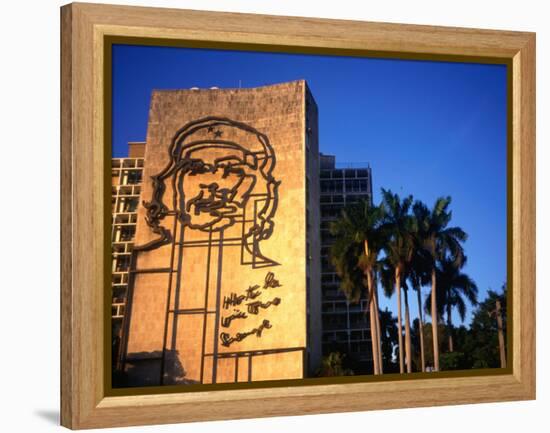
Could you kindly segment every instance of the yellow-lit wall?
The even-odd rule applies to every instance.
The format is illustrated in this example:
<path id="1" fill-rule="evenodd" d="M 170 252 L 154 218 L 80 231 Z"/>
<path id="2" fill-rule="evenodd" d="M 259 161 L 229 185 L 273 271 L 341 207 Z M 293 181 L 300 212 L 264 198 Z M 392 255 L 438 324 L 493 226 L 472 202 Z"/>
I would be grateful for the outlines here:
<path id="1" fill-rule="evenodd" d="M 128 313 L 126 370 L 131 384 L 212 383 L 302 378 L 306 374 L 308 357 L 310 371 L 318 363 L 320 344 L 320 311 L 318 239 L 311 240 L 309 259 L 306 254 L 307 237 L 318 230 L 318 157 L 316 108 L 308 114 L 315 117 L 306 148 L 306 85 L 303 80 L 260 88 L 240 89 L 153 91 L 150 109 L 141 200 L 151 200 L 153 191 L 151 176 L 159 174 L 170 162 L 169 147 L 176 132 L 189 122 L 209 116 L 219 116 L 249 125 L 267 136 L 275 153 L 276 162 L 272 174 L 279 183 L 277 208 L 272 221 L 274 225 L 271 237 L 260 242 L 261 253 L 277 265 L 262 267 L 242 263 L 253 258 L 242 247 L 242 233 L 254 222 L 237 223 L 223 230 L 223 245 L 220 251 L 220 231 L 202 231 L 182 226 L 173 215 L 167 215 L 160 222 L 172 235 L 174 242 L 136 255 L 134 279 Z M 221 125 L 216 127 L 221 134 L 216 138 L 239 143 L 252 152 L 259 149 L 257 136 L 229 126 Z M 135 245 L 143 245 L 158 237 L 144 221 L 148 210 L 139 206 Z M 163 201 L 171 213 L 185 206 L 185 198 L 179 193 L 174 195 L 171 181 L 167 181 Z M 225 308 L 222 301 L 234 292 L 238 297 L 254 284 L 259 297 Z M 252 334 L 225 347 L 220 337 L 222 332 L 231 337 L 257 329 L 266 319 L 271 327 L 263 329 L 261 336 Z M 260 301 L 265 303 L 277 299 L 281 301 L 254 314 L 247 311 L 246 302 Z M 198 175 L 184 177 L 185 187 L 195 191 L 205 178 Z M 193 136 L 196 141 L 214 139 L 214 131 L 203 129 Z M 263 288 L 267 273 L 274 273 L 279 287 Z M 198 153 L 206 159 L 224 156 L 224 151 L 208 150 Z M 245 312 L 248 317 L 235 319 L 225 328 L 224 319 L 238 312 Z M 310 290 L 309 320 L 306 305 L 306 285 L 309 277 Z M 315 214 L 308 227 L 306 223 L 306 205 L 310 208 L 308 214 Z M 307 166 L 313 171 L 309 177 L 309 191 L 306 191 Z M 249 200 L 246 215 L 247 220 L 254 214 Z M 259 181 L 254 190 L 261 192 L 265 186 Z M 308 319 L 310 330 L 310 340 L 306 336 Z M 307 344 L 316 347 L 308 351 Z"/>

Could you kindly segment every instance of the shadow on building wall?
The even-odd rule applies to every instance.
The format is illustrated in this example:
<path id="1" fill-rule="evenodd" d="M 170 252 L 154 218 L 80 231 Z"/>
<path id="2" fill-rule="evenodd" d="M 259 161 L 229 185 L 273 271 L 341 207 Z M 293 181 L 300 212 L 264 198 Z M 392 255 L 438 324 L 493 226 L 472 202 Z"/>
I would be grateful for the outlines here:
<path id="1" fill-rule="evenodd" d="M 127 360 L 125 370 L 113 370 L 112 385 L 113 388 L 150 386 L 156 386 L 160 385 L 162 351 L 155 351 L 153 352 L 140 352 L 133 355 L 132 359 Z M 195 380 L 186 379 L 186 372 L 181 363 L 178 356 L 178 351 L 174 350 L 165 350 L 165 369 L 163 373 L 164 380 L 162 385 L 175 385 L 198 384 Z"/>

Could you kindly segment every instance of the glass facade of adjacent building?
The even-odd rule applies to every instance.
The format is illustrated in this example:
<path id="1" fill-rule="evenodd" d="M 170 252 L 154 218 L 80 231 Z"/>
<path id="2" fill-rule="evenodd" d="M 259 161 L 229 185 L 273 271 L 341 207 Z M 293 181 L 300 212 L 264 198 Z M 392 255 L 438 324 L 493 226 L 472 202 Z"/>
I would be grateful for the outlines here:
<path id="1" fill-rule="evenodd" d="M 137 220 L 137 211 L 139 203 L 144 159 L 140 157 L 130 157 L 126 158 L 112 158 L 112 219 L 111 234 L 112 256 L 112 293 L 111 312 L 112 322 L 113 352 L 114 360 L 118 356 L 122 325 L 126 302 L 131 255 L 133 247 Z"/>
<path id="2" fill-rule="evenodd" d="M 372 179 L 370 167 L 366 164 L 361 167 L 350 166 L 342 168 L 336 164 L 335 156 L 321 154 L 320 159 L 321 240 L 322 298 L 322 336 L 323 356 L 335 350 L 346 353 L 357 361 L 368 361 L 372 360 L 371 351 L 369 320 L 366 310 L 366 299 L 361 299 L 359 303 L 352 304 L 347 301 L 345 295 L 339 290 L 339 278 L 330 262 L 329 251 L 334 240 L 329 231 L 330 223 L 338 218 L 344 206 L 362 200 L 366 200 L 372 203 Z"/>

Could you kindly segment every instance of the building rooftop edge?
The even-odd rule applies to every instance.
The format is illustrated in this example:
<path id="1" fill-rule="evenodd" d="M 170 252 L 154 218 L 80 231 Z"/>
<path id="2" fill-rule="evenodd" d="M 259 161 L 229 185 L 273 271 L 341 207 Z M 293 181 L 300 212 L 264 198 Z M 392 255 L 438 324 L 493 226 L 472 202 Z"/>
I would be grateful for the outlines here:
<path id="1" fill-rule="evenodd" d="M 232 90 L 240 90 L 238 91 L 260 89 L 273 87 L 277 87 L 294 83 L 303 83 L 308 88 L 307 80 L 303 79 L 295 79 L 297 80 L 292 80 L 278 83 L 268 84 L 260 86 L 248 87 L 218 87 L 216 86 L 199 88 L 199 87 L 182 88 L 168 89 L 152 89 L 152 93 L 182 92 L 186 91 L 215 91 L 219 90 L 223 91 Z"/>

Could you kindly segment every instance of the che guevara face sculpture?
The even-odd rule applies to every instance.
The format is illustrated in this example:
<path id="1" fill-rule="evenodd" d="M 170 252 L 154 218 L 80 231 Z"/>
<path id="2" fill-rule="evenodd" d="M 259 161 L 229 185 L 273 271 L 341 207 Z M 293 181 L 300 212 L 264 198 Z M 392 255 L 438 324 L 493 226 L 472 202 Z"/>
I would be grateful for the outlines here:
<path id="1" fill-rule="evenodd" d="M 207 117 L 187 124 L 176 133 L 170 146 L 170 162 L 161 172 L 152 177 L 153 185 L 152 200 L 143 204 L 147 209 L 146 221 L 150 228 L 161 237 L 137 249 L 151 249 L 171 241 L 172 235 L 168 229 L 160 224 L 167 214 L 175 214 L 183 226 L 194 230 L 218 232 L 228 228 L 237 223 L 243 224 L 244 242 L 251 240 L 256 243 L 271 236 L 274 226 L 273 219 L 277 206 L 279 181 L 275 180 L 272 173 L 276 163 L 274 151 L 266 136 L 247 124 L 220 117 Z M 172 185 L 174 195 L 171 200 L 164 195 L 168 182 Z"/>
<path id="2" fill-rule="evenodd" d="M 250 196 L 258 182 L 257 176 L 258 164 L 256 156 L 239 147 L 215 144 L 208 147 L 189 150 L 186 156 L 191 162 L 184 175 L 180 193 L 184 200 L 180 209 L 181 215 L 187 226 L 194 229 L 207 229 L 218 231 L 234 224 L 236 218 L 242 215 L 248 204 Z"/>

